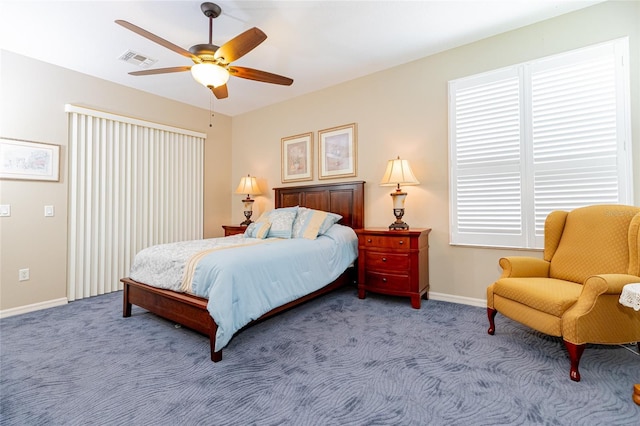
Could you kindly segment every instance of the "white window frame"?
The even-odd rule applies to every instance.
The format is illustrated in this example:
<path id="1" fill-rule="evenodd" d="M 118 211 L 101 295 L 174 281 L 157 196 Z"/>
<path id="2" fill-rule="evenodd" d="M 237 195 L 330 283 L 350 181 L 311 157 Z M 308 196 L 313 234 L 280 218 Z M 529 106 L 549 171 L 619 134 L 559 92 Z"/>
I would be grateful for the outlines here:
<path id="1" fill-rule="evenodd" d="M 540 249 L 544 244 L 544 220 L 551 210 L 569 210 L 589 204 L 633 204 L 628 37 L 611 41 L 484 73 L 449 81 L 450 244 L 490 247 Z M 602 126 L 608 130 L 605 136 L 591 137 L 600 131 L 593 126 L 598 121 L 591 118 L 582 121 L 556 113 L 552 106 L 577 117 L 583 104 L 574 102 L 583 92 L 592 95 L 594 105 L 605 105 L 586 117 L 604 118 Z M 581 83 L 580 89 L 571 91 L 573 81 Z M 604 101 L 600 100 L 599 87 L 605 87 Z M 591 143 L 595 146 L 593 152 L 581 148 Z M 581 70 L 589 76 L 581 82 Z M 564 103 L 565 99 L 573 101 L 575 106 Z M 575 137 L 584 129 L 586 136 Z M 599 82 L 602 74 L 606 79 Z"/>

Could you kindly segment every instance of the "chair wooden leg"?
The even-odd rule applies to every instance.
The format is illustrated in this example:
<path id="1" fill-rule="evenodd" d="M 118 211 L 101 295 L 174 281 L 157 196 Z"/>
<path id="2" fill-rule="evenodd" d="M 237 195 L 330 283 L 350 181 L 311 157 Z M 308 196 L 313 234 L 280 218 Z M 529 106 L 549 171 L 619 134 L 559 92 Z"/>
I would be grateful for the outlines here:
<path id="1" fill-rule="evenodd" d="M 578 368 L 580 359 L 586 347 L 586 344 L 577 345 L 566 341 L 564 341 L 565 346 L 569 354 L 570 361 L 571 365 L 570 372 L 570 376 L 571 380 L 578 382 L 580 381 L 580 374 Z"/>
<path id="2" fill-rule="evenodd" d="M 494 320 L 497 313 L 497 310 L 496 310 L 492 308 L 487 308 L 487 314 L 489 322 L 489 325 L 488 334 L 493 335 L 494 335 L 495 331 L 495 324 Z"/>

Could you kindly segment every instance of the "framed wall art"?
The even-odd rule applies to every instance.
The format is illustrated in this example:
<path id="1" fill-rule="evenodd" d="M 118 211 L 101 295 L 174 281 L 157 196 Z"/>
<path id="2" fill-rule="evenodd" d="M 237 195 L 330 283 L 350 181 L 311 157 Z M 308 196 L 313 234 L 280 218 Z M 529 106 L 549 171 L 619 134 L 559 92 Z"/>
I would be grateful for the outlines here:
<path id="1" fill-rule="evenodd" d="M 319 179 L 326 179 L 342 177 L 352 177 L 357 175 L 357 127 L 356 123 L 349 124 L 319 131 Z"/>
<path id="2" fill-rule="evenodd" d="M 313 176 L 313 132 L 282 138 L 281 142 L 282 168 L 281 174 L 282 182 L 294 182 L 312 180 Z"/>
<path id="3" fill-rule="evenodd" d="M 60 146 L 51 144 L 40 143 L 0 138 L 0 179 L 12 179 L 46 181 L 59 181 Z"/>

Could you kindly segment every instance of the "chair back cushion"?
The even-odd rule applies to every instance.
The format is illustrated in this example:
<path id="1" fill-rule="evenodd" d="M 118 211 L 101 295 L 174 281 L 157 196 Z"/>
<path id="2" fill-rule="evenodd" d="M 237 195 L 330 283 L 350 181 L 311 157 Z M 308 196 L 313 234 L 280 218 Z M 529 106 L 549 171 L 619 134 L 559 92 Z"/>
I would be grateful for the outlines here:
<path id="1" fill-rule="evenodd" d="M 628 274 L 630 266 L 630 224 L 633 217 L 640 211 L 638 207 L 619 205 L 596 205 L 576 209 L 568 213 L 560 241 L 551 261 L 550 268 L 550 277 L 579 283 L 583 283 L 589 276 L 597 274 L 617 273 Z"/>

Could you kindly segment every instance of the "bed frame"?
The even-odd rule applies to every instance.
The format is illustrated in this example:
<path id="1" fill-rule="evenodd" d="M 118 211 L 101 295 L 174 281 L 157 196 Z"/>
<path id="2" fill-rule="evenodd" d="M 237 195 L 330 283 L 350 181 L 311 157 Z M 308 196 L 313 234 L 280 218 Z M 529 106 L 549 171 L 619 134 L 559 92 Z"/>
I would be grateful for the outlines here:
<path id="1" fill-rule="evenodd" d="M 191 295 L 153 287 L 127 278 L 119 280 L 124 284 L 123 299 L 123 317 L 131 317 L 132 305 L 136 305 L 162 317 L 208 336 L 210 341 L 211 359 L 214 363 L 222 360 L 222 350 L 215 352 L 215 344 L 217 325 L 207 310 L 207 299 Z M 274 188 L 276 208 L 295 206 L 301 206 L 340 214 L 343 218 L 339 223 L 356 229 L 364 227 L 364 181 L 355 182 Z M 354 280 L 354 268 L 350 268 L 333 282 L 315 292 L 271 310 L 256 320 L 252 321 L 250 325 L 324 294 Z"/>

